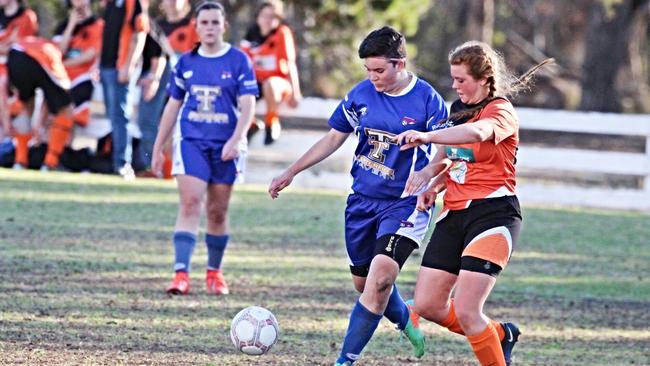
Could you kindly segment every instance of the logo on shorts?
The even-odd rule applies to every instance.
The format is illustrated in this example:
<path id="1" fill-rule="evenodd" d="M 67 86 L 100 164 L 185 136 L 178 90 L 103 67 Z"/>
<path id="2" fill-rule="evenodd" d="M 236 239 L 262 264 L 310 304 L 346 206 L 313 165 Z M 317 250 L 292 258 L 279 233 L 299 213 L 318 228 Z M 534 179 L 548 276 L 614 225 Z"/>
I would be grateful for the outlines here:
<path id="1" fill-rule="evenodd" d="M 402 220 L 400 223 L 400 227 L 405 227 L 410 228 L 414 227 L 414 224 L 411 222 L 406 220 Z"/>
<path id="2" fill-rule="evenodd" d="M 392 236 L 392 234 L 387 245 L 385 249 L 386 252 L 392 252 L 392 248 L 393 242 L 395 238 L 395 236 Z"/>
<path id="3" fill-rule="evenodd" d="M 485 261 L 487 262 L 484 265 L 484 269 L 489 270 L 491 267 L 491 263 L 489 261 Z"/>
<path id="4" fill-rule="evenodd" d="M 406 117 L 402 117 L 401 123 L 403 126 L 412 125 L 416 123 L 416 120 L 413 118 L 405 116 Z"/>

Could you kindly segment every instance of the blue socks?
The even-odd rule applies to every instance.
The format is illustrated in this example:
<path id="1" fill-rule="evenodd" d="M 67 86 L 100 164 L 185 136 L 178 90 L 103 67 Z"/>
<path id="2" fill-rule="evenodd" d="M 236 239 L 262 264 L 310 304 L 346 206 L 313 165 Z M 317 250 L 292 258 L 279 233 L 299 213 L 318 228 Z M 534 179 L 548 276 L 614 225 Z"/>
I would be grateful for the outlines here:
<path id="1" fill-rule="evenodd" d="M 229 239 L 229 235 L 224 235 L 220 236 L 208 234 L 206 232 L 206 242 L 208 253 L 208 260 L 207 269 L 211 270 L 215 270 L 220 269 L 222 260 L 224 253 L 226 247 Z"/>
<path id="2" fill-rule="evenodd" d="M 400 330 L 404 330 L 408 322 L 409 318 L 409 312 L 408 308 L 406 304 L 400 295 L 397 287 L 394 283 L 390 297 L 383 315 L 393 323 L 397 325 Z"/>
<path id="3" fill-rule="evenodd" d="M 173 242 L 175 250 L 175 259 L 174 270 L 177 272 L 189 272 L 191 256 L 196 243 L 197 239 L 196 235 L 192 233 L 183 231 L 179 231 L 174 233 L 173 238 Z"/>
<path id="4" fill-rule="evenodd" d="M 350 315 L 349 326 L 345 337 L 340 355 L 336 362 L 343 363 L 347 361 L 353 362 L 357 360 L 363 349 L 369 341 L 383 316 L 382 314 L 374 314 L 367 309 L 358 301 L 357 301 Z"/>

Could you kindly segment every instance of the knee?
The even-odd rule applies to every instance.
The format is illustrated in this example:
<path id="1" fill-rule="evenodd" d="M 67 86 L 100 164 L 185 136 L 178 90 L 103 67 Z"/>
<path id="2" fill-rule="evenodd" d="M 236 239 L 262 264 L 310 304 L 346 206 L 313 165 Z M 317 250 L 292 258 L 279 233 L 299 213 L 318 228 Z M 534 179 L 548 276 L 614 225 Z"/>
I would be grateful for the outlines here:
<path id="1" fill-rule="evenodd" d="M 185 197 L 181 199 L 180 206 L 181 214 L 186 217 L 191 216 L 200 216 L 201 202 L 202 200 L 198 197 Z"/>
<path id="2" fill-rule="evenodd" d="M 415 312 L 425 319 L 439 324 L 444 321 L 447 317 L 449 310 L 446 306 L 445 302 L 436 301 L 432 301 L 428 299 L 423 299 L 416 296 L 414 300 L 414 308 Z"/>
<path id="3" fill-rule="evenodd" d="M 219 205 L 208 205 L 207 210 L 207 219 L 212 223 L 217 224 L 221 224 L 225 223 L 227 217 L 226 210 L 223 206 Z"/>
<path id="4" fill-rule="evenodd" d="M 391 276 L 385 275 L 380 275 L 374 280 L 375 288 L 378 294 L 379 293 L 389 293 L 391 290 L 393 286 L 394 280 Z"/>
<path id="5" fill-rule="evenodd" d="M 481 321 L 481 312 L 473 306 L 471 306 L 461 301 L 455 301 L 455 313 L 459 323 L 465 329 L 469 326 L 476 323 Z"/>

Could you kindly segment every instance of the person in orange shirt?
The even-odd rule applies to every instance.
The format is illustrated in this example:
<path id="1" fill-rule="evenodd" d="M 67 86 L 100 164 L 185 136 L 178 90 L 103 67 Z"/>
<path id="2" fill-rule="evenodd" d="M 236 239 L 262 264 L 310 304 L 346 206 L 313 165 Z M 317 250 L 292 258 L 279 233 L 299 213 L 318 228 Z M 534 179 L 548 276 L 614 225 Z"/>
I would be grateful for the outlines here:
<path id="1" fill-rule="evenodd" d="M 256 23 L 249 28 L 240 46 L 252 59 L 256 76 L 260 86 L 259 88 L 266 104 L 265 127 L 265 144 L 271 144 L 280 136 L 280 123 L 278 113 L 278 107 L 284 100 L 292 107 L 296 107 L 302 98 L 299 82 L 296 60 L 296 52 L 294 38 L 290 29 L 283 21 L 283 9 L 281 1 L 263 1 L 256 12 Z M 257 125 L 253 124 L 249 136 L 258 129 Z"/>
<path id="2" fill-rule="evenodd" d="M 62 55 L 59 49 L 54 43 L 42 38 L 30 36 L 18 41 L 9 52 L 7 63 L 9 82 L 18 92 L 19 99 L 25 106 L 25 111 L 33 111 L 35 91 L 38 87 L 43 90 L 44 98 L 47 108 L 54 116 L 53 121 L 49 129 L 48 146 L 42 170 L 48 170 L 57 169 L 59 162 L 59 157 L 67 142 L 73 124 L 72 113 L 72 102 L 68 91 L 70 84 L 62 59 Z"/>
<path id="3" fill-rule="evenodd" d="M 27 165 L 27 160 L 28 142 L 32 139 L 31 124 L 25 122 L 23 128 L 13 128 L 11 122 L 11 118 L 19 115 L 22 109 L 22 104 L 12 96 L 11 99 L 9 94 L 6 63 L 8 54 L 11 47 L 16 41 L 28 36 L 36 35 L 38 31 L 37 17 L 34 11 L 24 6 L 21 0 L 0 0 L 0 129 L 2 129 L 4 134 L 13 135 L 16 142 L 16 157 L 14 167 L 19 168 Z M 32 121 L 27 119 L 26 122 Z"/>
<path id="4" fill-rule="evenodd" d="M 90 118 L 89 104 L 94 90 L 93 80 L 97 71 L 97 63 L 101 48 L 102 34 L 104 26 L 104 22 L 93 14 L 91 6 L 91 0 L 67 0 L 66 3 L 69 10 L 69 17 L 60 23 L 55 28 L 53 40 L 59 47 L 63 55 L 63 63 L 71 83 L 70 95 L 74 104 L 74 122 L 82 126 L 86 126 Z"/>
<path id="5" fill-rule="evenodd" d="M 520 334 L 518 327 L 510 322 L 500 323 L 490 319 L 483 313 L 483 306 L 493 287 L 499 274 L 507 265 L 518 239 L 522 217 L 518 200 L 515 194 L 515 168 L 517 147 L 519 143 L 518 120 L 511 102 L 506 98 L 527 86 L 527 81 L 541 66 L 553 60 L 546 60 L 518 79 L 508 72 L 501 57 L 488 44 L 470 41 L 454 49 L 449 56 L 453 87 L 460 98 L 452 104 L 450 118 L 439 123 L 438 129 L 427 133 L 410 130 L 395 137 L 403 150 L 431 143 L 442 145 L 432 163 L 409 178 L 406 191 L 415 192 L 429 184 L 428 190 L 418 196 L 418 208 L 424 210 L 433 205 L 437 194 L 446 188 L 442 210 L 429 243 L 423 256 L 414 296 L 415 310 L 423 317 L 466 337 L 481 365 L 510 365 L 511 352 Z M 447 159 L 452 164 L 448 171 L 432 180 L 435 164 Z"/>

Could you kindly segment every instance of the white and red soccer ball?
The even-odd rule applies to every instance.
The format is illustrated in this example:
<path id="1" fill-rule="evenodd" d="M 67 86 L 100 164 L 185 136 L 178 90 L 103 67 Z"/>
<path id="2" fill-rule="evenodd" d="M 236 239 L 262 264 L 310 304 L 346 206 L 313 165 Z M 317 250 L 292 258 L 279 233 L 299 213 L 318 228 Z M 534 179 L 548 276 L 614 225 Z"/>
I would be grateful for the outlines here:
<path id="1" fill-rule="evenodd" d="M 275 316 L 268 310 L 264 308 L 256 306 L 251 306 L 240 311 L 232 320 L 230 333 L 232 341 L 237 350 L 249 355 L 261 355 L 267 353 L 278 340 L 279 332 L 279 327 Z"/>

